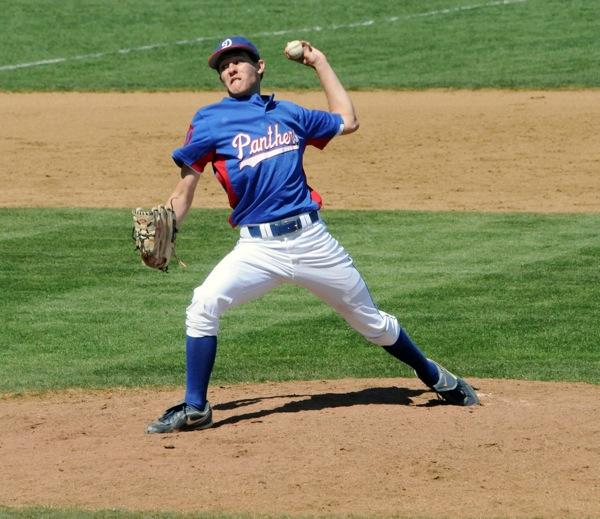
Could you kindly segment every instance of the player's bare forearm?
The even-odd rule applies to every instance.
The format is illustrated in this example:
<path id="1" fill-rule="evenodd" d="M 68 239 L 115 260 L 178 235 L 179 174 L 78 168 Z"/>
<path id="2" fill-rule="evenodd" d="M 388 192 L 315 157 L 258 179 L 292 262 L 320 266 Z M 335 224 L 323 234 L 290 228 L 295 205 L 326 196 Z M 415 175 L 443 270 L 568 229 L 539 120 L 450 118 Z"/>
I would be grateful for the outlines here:
<path id="1" fill-rule="evenodd" d="M 184 166 L 181 172 L 182 178 L 181 178 L 167 202 L 167 207 L 172 207 L 175 213 L 177 221 L 177 225 L 179 226 L 185 218 L 192 204 L 194 193 L 200 177 L 200 175 L 189 168 Z"/>
<path id="2" fill-rule="evenodd" d="M 359 128 L 359 124 L 354 106 L 348 93 L 323 53 L 308 43 L 303 41 L 304 53 L 304 64 L 311 67 L 316 71 L 327 99 L 330 112 L 336 113 L 340 114 L 344 122 L 344 134 L 351 133 L 355 131 Z"/>
<path id="3" fill-rule="evenodd" d="M 336 113 L 340 114 L 344 122 L 344 134 L 352 133 L 359 128 L 359 124 L 354 106 L 348 93 L 340 81 L 330 64 L 325 59 L 314 66 L 326 96 L 330 112 Z"/>

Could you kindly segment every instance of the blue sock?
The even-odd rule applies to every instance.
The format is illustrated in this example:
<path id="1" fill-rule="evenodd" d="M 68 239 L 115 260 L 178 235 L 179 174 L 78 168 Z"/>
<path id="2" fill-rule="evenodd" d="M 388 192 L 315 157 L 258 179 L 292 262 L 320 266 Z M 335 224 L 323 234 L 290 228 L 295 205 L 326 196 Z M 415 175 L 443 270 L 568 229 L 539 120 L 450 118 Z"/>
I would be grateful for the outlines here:
<path id="1" fill-rule="evenodd" d="M 439 379 L 439 372 L 435 364 L 429 361 L 422 353 L 403 328 L 401 328 L 399 337 L 394 345 L 383 347 L 386 351 L 399 360 L 413 368 L 420 380 L 430 387 L 437 383 Z"/>
<path id="2" fill-rule="evenodd" d="M 217 346 L 217 340 L 216 336 L 194 337 L 186 336 L 186 387 L 185 402 L 201 410 L 204 408 L 207 398 L 207 390 L 215 359 Z"/>

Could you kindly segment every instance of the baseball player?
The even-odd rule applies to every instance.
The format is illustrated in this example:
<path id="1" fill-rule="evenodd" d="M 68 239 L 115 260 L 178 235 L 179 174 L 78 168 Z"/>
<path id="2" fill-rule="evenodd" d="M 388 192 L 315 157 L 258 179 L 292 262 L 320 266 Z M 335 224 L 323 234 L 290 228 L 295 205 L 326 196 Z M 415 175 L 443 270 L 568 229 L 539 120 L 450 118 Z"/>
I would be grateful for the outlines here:
<path id="1" fill-rule="evenodd" d="M 259 297 L 282 283 L 293 283 L 306 288 L 334 309 L 362 336 L 413 368 L 420 380 L 449 404 L 468 406 L 479 403 L 477 395 L 467 382 L 425 357 L 394 316 L 377 309 L 362 277 L 347 252 L 330 234 L 321 216 L 321 196 L 308 185 L 302 162 L 304 151 L 309 144 L 322 150 L 333 137 L 354 133 L 359 125 L 352 101 L 323 53 L 308 42 L 302 41 L 303 53 L 299 61 L 316 72 L 328 103 L 329 111 L 310 110 L 292 103 L 261 94 L 261 79 L 266 67 L 255 45 L 244 37 L 232 36 L 221 41 L 207 61 L 229 94 L 219 102 L 200 109 L 193 118 L 183 145 L 173 152 L 173 159 L 181 169 L 181 178 L 166 205 L 173 207 L 179 224 L 183 222 L 192 202 L 201 174 L 210 162 L 217 179 L 226 191 L 232 211 L 228 221 L 241 234 L 235 248 L 220 261 L 200 286 L 195 289 L 186 313 L 186 389 L 184 401 L 166 410 L 163 415 L 147 427 L 148 434 L 209 428 L 212 424 L 212 410 L 207 398 L 207 389 L 216 354 L 220 317 L 227 309 Z"/>

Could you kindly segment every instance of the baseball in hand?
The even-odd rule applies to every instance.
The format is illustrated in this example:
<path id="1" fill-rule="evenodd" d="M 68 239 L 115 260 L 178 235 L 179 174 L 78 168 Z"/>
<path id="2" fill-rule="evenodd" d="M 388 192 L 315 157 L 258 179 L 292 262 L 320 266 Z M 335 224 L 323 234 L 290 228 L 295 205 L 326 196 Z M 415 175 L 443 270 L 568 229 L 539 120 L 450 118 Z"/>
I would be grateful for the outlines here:
<path id="1" fill-rule="evenodd" d="M 285 48 L 285 51 L 288 57 L 293 60 L 300 61 L 304 58 L 304 49 L 302 43 L 298 40 L 293 40 L 295 41 L 288 42 Z"/>

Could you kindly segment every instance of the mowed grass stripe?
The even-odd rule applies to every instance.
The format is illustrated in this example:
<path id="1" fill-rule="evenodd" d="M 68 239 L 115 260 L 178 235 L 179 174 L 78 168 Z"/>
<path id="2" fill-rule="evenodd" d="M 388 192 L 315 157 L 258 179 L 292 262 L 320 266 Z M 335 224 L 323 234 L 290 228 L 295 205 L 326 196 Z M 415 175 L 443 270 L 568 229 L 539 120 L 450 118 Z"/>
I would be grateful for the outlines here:
<path id="1" fill-rule="evenodd" d="M 505 6 L 518 3 L 523 3 L 529 0 L 493 0 L 485 3 L 464 5 L 436 10 L 420 12 L 399 16 L 392 16 L 378 20 L 368 19 L 346 23 L 306 27 L 286 28 L 245 35 L 250 38 L 263 37 L 280 37 L 285 35 L 301 33 L 319 33 L 323 31 L 335 31 L 346 30 L 361 27 L 371 27 L 383 24 L 405 21 L 415 18 L 437 16 L 441 16 L 490 7 Z M 0 71 L 8 71 L 41 66 L 56 65 L 70 61 L 92 60 L 106 57 L 112 54 L 119 55 L 140 52 L 148 52 L 158 49 L 169 47 L 185 45 L 196 45 L 200 43 L 219 41 L 224 35 L 212 35 L 208 36 L 199 36 L 194 38 L 160 43 L 149 43 L 139 46 L 108 51 L 101 50 L 93 53 L 64 57 L 41 59 L 36 61 L 4 65 L 0 65 Z"/>
<path id="2" fill-rule="evenodd" d="M 76 0 L 65 0 L 52 8 L 32 0 L 16 0 L 0 11 L 0 25 L 5 28 L 0 54 L 0 90 L 173 90 L 220 89 L 218 80 L 205 61 L 223 35 L 244 34 L 253 37 L 268 65 L 264 89 L 320 88 L 316 76 L 305 68 L 282 58 L 285 41 L 297 38 L 307 39 L 325 51 L 345 85 L 352 89 L 453 87 L 460 88 L 500 87 L 521 88 L 592 87 L 600 85 L 597 63 L 600 58 L 600 3 L 583 0 L 530 0 L 511 3 L 480 0 L 413 0 L 391 4 L 383 0 L 368 2 L 334 0 L 327 2 L 306 0 L 300 25 L 295 11 L 282 1 L 270 0 L 253 5 L 235 0 L 215 10 L 210 3 L 187 0 L 171 3 L 130 0 L 91 1 L 82 10 Z M 12 66 L 51 60 L 51 64 L 19 68 Z"/>
<path id="3" fill-rule="evenodd" d="M 381 309 L 396 315 L 427 353 L 466 375 L 598 382 L 597 327 L 600 241 L 596 232 L 600 215 L 564 215 L 325 211 L 325 217 L 331 229 L 350 252 Z M 221 257 L 234 245 L 237 234 L 226 225 L 226 210 L 193 210 L 179 237 L 178 252 L 189 265 L 187 269 L 174 265 L 167 275 L 142 267 L 132 247 L 129 210 L 55 209 L 0 210 L 0 220 L 5 231 L 0 241 L 4 253 L 0 278 L 4 296 L 0 304 L 5 329 L 0 339 L 0 392 L 79 387 L 181 385 L 184 379 L 183 328 L 184 312 L 192 292 Z M 224 382 L 411 375 L 409 371 L 356 334 L 329 308 L 303 289 L 285 285 L 264 297 L 230 311 L 223 317 L 214 382 Z"/>

